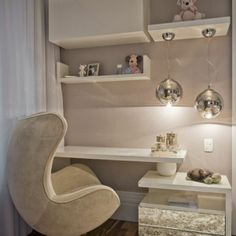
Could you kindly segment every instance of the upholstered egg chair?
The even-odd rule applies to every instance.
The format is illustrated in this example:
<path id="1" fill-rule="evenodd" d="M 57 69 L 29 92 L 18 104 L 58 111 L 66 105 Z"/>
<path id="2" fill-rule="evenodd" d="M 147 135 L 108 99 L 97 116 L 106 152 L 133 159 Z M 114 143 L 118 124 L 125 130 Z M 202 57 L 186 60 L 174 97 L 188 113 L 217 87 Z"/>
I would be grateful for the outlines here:
<path id="1" fill-rule="evenodd" d="M 19 121 L 12 135 L 11 143 L 9 148 L 8 179 L 9 191 L 15 206 L 22 218 L 35 230 L 45 235 L 52 236 L 77 236 L 85 233 L 97 227 L 111 217 L 120 204 L 119 198 L 114 190 L 109 187 L 102 185 L 94 173 L 89 167 L 79 164 L 75 164 L 67 167 L 55 173 L 51 173 L 54 155 L 58 146 L 65 134 L 67 126 L 64 118 L 54 113 L 40 113 Z"/>

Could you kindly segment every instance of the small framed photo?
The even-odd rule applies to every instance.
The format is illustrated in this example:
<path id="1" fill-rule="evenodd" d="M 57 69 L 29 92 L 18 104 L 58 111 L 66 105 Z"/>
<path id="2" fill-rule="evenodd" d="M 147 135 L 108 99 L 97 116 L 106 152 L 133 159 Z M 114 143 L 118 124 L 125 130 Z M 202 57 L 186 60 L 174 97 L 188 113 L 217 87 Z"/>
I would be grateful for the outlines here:
<path id="1" fill-rule="evenodd" d="M 93 64 L 88 64 L 87 71 L 87 76 L 98 76 L 99 72 L 99 63 L 95 63 Z"/>

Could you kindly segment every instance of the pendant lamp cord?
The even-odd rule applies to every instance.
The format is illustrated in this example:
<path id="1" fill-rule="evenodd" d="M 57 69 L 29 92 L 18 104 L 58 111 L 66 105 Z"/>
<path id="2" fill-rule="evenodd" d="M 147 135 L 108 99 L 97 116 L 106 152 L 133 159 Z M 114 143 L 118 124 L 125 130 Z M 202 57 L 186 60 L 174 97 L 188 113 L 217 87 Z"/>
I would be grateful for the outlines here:
<path id="1" fill-rule="evenodd" d="M 208 82 L 208 87 L 209 89 L 212 85 L 212 81 L 210 77 L 210 62 L 211 64 L 210 59 L 210 44 L 211 38 L 208 38 L 207 47 L 207 58 L 208 72 L 207 71 L 208 75 L 208 79 L 209 83 Z"/>
<path id="2" fill-rule="evenodd" d="M 169 53 L 170 49 L 170 41 L 167 41 L 167 65 L 168 79 L 170 76 L 170 60 L 169 56 L 170 52 Z"/>
<path id="3" fill-rule="evenodd" d="M 208 60 L 207 58 L 208 70 L 208 87 L 210 88 L 212 86 L 213 80 L 213 75 L 212 77 L 210 71 L 211 69 L 212 66 L 212 69 L 216 75 L 216 82 L 217 80 L 217 71 L 214 65 L 210 59 L 210 46 L 211 40 L 214 38 L 212 37 L 211 37 L 207 39 L 208 41 L 207 52 L 207 56 Z"/>

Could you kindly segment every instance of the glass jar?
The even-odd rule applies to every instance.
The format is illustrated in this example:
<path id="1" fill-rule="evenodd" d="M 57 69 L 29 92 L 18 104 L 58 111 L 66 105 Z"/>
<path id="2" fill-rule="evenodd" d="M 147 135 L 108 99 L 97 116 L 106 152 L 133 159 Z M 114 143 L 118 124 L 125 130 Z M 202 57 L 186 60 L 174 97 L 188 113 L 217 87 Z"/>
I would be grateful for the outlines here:
<path id="1" fill-rule="evenodd" d="M 177 134 L 172 132 L 171 133 L 167 133 L 166 138 L 166 147 L 171 150 L 175 149 L 177 146 Z"/>
<path id="2" fill-rule="evenodd" d="M 123 74 L 123 68 L 122 64 L 117 64 L 116 69 L 116 74 L 119 75 Z"/>

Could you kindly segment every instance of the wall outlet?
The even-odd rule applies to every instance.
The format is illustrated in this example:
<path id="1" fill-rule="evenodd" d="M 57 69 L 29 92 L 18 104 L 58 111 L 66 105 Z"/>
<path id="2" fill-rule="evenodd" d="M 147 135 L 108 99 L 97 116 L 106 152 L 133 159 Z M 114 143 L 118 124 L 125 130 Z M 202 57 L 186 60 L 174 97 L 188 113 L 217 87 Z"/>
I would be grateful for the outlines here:
<path id="1" fill-rule="evenodd" d="M 214 148 L 213 139 L 211 138 L 205 138 L 204 141 L 204 152 L 211 153 L 213 152 Z"/>

